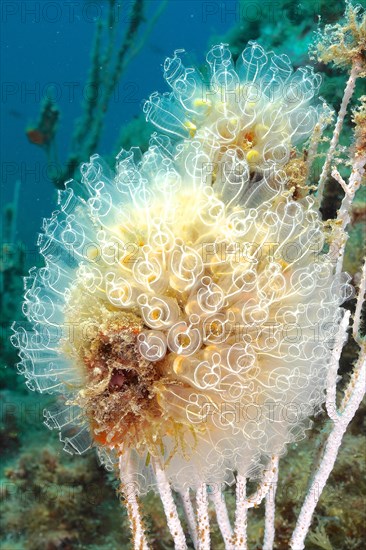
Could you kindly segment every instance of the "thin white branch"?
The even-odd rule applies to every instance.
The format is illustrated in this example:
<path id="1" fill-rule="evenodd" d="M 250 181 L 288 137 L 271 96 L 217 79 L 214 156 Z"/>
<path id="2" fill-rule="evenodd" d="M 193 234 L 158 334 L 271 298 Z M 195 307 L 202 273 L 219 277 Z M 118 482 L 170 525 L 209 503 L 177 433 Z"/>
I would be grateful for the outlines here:
<path id="1" fill-rule="evenodd" d="M 335 343 L 332 352 L 330 362 L 328 369 L 327 379 L 326 402 L 326 408 L 329 417 L 334 421 L 338 420 L 338 415 L 336 405 L 336 398 L 337 376 L 339 365 L 339 361 L 344 344 L 347 339 L 347 330 L 349 325 L 350 311 L 345 311 L 344 315 L 340 323 L 336 337 Z"/>
<path id="2" fill-rule="evenodd" d="M 317 153 L 318 147 L 322 134 L 323 127 L 326 126 L 326 118 L 330 118 L 330 112 L 328 107 L 324 104 L 324 110 L 321 114 L 318 122 L 315 126 L 311 136 L 308 151 L 306 164 L 307 176 L 307 181 L 308 183 L 311 168 L 314 161 Z M 328 112 L 326 117 L 325 110 L 327 108 Z"/>
<path id="3" fill-rule="evenodd" d="M 183 529 L 180 521 L 170 485 L 166 477 L 165 473 L 160 467 L 156 461 L 155 463 L 155 472 L 157 484 L 160 496 L 166 516 L 168 527 L 172 536 L 176 550 L 185 550 L 187 547 L 186 541 Z"/>
<path id="4" fill-rule="evenodd" d="M 320 206 L 322 199 L 326 180 L 332 160 L 334 156 L 337 145 L 338 145 L 340 133 L 342 128 L 348 105 L 354 91 L 356 82 L 358 75 L 362 68 L 360 60 L 356 60 L 353 64 L 349 78 L 347 82 L 337 119 L 334 131 L 320 177 L 318 185 L 318 189 L 316 197 L 318 206 Z"/>
<path id="5" fill-rule="evenodd" d="M 275 457 L 273 467 L 275 471 L 272 481 L 270 489 L 266 495 L 265 500 L 265 530 L 264 535 L 263 550 L 272 550 L 274 542 L 275 534 L 275 499 L 277 487 L 278 479 L 278 473 L 279 457 Z"/>
<path id="6" fill-rule="evenodd" d="M 339 172 L 336 168 L 333 168 L 331 172 L 332 177 L 339 183 L 346 195 L 347 194 L 349 193 L 348 187 L 345 181 L 342 177 Z"/>
<path id="7" fill-rule="evenodd" d="M 248 508 L 246 505 L 246 478 L 238 474 L 236 484 L 236 504 L 235 517 L 234 540 L 234 546 L 236 550 L 247 550 L 247 512 Z"/>
<path id="8" fill-rule="evenodd" d="M 365 258 L 362 270 L 362 272 L 357 299 L 353 325 L 353 338 L 361 347 L 362 343 L 362 339 L 360 337 L 360 330 L 361 312 L 363 303 L 365 299 L 366 285 L 366 258 Z"/>
<path id="9" fill-rule="evenodd" d="M 337 220 L 340 224 L 333 245 L 335 244 L 335 250 L 338 250 L 338 258 L 336 266 L 336 274 L 340 274 L 343 269 L 343 260 L 348 236 L 345 230 L 350 220 L 350 212 L 353 200 L 354 200 L 355 194 L 361 184 L 362 178 L 365 171 L 366 155 L 356 154 L 352 162 L 352 171 L 347 188 L 347 192 L 344 197 L 337 215 Z"/>
<path id="10" fill-rule="evenodd" d="M 274 455 L 271 458 L 263 473 L 263 477 L 257 491 L 246 500 L 246 505 L 248 508 L 257 507 L 262 501 L 267 494 L 275 477 L 277 474 L 277 469 L 278 457 Z"/>
<path id="11" fill-rule="evenodd" d="M 323 455 L 318 469 L 314 476 L 311 484 L 299 514 L 295 529 L 291 537 L 290 546 L 291 550 L 302 550 L 304 547 L 304 542 L 310 526 L 313 514 L 329 476 L 334 466 L 342 440 L 344 434 L 350 422 L 354 416 L 365 394 L 366 372 L 366 351 L 364 346 L 360 353 L 359 357 L 351 377 L 348 387 L 347 396 L 344 400 L 344 406 L 343 410 L 334 423 L 334 426 L 328 438 Z"/>
<path id="12" fill-rule="evenodd" d="M 208 502 L 207 489 L 205 484 L 201 484 L 197 490 L 196 494 L 197 508 L 198 537 L 198 546 L 199 550 L 210 550 L 210 530 L 209 523 Z"/>
<path id="13" fill-rule="evenodd" d="M 224 493 L 218 488 L 211 493 L 210 494 L 210 498 L 214 504 L 215 508 L 218 525 L 220 529 L 225 545 L 225 550 L 234 550 L 233 539 L 233 531 L 231 526 L 229 517 L 225 501 Z"/>
<path id="14" fill-rule="evenodd" d="M 246 499 L 246 479 L 240 475 L 237 476 L 236 492 L 236 509 L 235 518 L 234 541 L 235 549 L 246 550 L 247 548 L 247 509 L 258 506 L 266 496 L 278 474 L 278 457 L 274 455 L 271 458 L 263 473 L 262 479 L 256 491 Z"/>
<path id="15" fill-rule="evenodd" d="M 125 475 L 127 470 L 126 465 L 127 460 L 125 456 L 121 456 L 119 459 L 119 464 L 121 484 L 121 490 L 125 500 L 125 504 L 129 520 L 133 541 L 134 550 L 148 550 L 149 548 L 145 534 L 142 517 L 140 512 L 136 489 L 133 483 L 124 483 Z"/>
<path id="16" fill-rule="evenodd" d="M 366 374 L 366 342 L 362 342 L 361 348 L 358 359 L 355 365 L 349 382 L 340 405 L 339 412 L 341 413 L 340 420 L 342 422 L 347 426 L 352 419 L 357 409 L 358 404 L 353 413 L 355 402 L 361 402 L 366 390 L 365 384 Z"/>
<path id="17" fill-rule="evenodd" d="M 181 492 L 180 495 L 188 527 L 191 538 L 195 549 L 199 548 L 198 547 L 198 538 L 197 525 L 194 511 L 190 496 L 190 491 L 188 488 L 186 492 Z"/>

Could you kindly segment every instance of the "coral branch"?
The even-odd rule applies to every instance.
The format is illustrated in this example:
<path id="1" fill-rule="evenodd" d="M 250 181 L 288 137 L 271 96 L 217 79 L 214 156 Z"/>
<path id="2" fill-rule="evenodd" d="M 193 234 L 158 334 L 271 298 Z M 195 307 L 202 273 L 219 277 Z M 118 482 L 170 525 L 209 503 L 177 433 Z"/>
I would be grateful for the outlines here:
<path id="1" fill-rule="evenodd" d="M 214 491 L 210 494 L 210 498 L 214 504 L 215 508 L 217 521 L 224 541 L 226 550 L 234 550 L 232 539 L 233 535 L 233 531 L 231 526 L 223 492 L 220 490 Z"/>
<path id="2" fill-rule="evenodd" d="M 133 48 L 130 54 L 125 61 L 122 68 L 122 73 L 126 68 L 127 66 L 132 60 L 138 54 L 145 44 L 149 37 L 152 31 L 155 24 L 167 6 L 168 4 L 168 0 L 162 0 L 156 10 L 155 14 L 150 18 L 142 37 L 138 44 L 133 44 Z"/>
<path id="3" fill-rule="evenodd" d="M 272 550 L 275 536 L 275 499 L 277 487 L 278 477 L 278 473 L 279 457 L 274 457 L 273 463 L 274 474 L 272 480 L 270 489 L 267 493 L 265 499 L 265 530 L 264 535 L 263 550 Z"/>
<path id="4" fill-rule="evenodd" d="M 333 168 L 331 174 L 332 176 L 340 185 L 345 194 L 347 194 L 349 193 L 348 188 L 346 183 L 336 168 Z"/>
<path id="5" fill-rule="evenodd" d="M 334 156 L 339 139 L 347 109 L 349 103 L 354 91 L 357 78 L 362 69 L 360 60 L 357 58 L 353 64 L 347 84 L 344 93 L 333 134 L 327 154 L 325 162 L 323 166 L 319 181 L 317 195 L 317 202 L 319 206 L 321 205 L 325 184 L 332 160 Z"/>
<path id="6" fill-rule="evenodd" d="M 324 453 L 317 471 L 314 476 L 309 490 L 302 506 L 290 544 L 290 548 L 294 550 L 300 550 L 304 548 L 304 542 L 310 526 L 313 514 L 326 483 L 335 463 L 342 440 L 344 434 L 350 422 L 354 416 L 365 394 L 366 372 L 366 345 L 363 345 L 339 410 L 332 431 L 329 436 L 325 448 Z"/>
<path id="7" fill-rule="evenodd" d="M 277 482 L 278 472 L 278 456 L 274 455 L 271 458 L 266 468 L 263 473 L 262 479 L 255 493 L 253 493 L 250 497 L 246 498 L 246 480 L 239 474 L 237 478 L 236 493 L 236 508 L 235 521 L 234 540 L 235 548 L 242 550 L 246 550 L 247 546 L 247 537 L 246 533 L 247 525 L 247 509 L 258 506 L 266 496 L 270 490 L 272 484 Z"/>
<path id="8" fill-rule="evenodd" d="M 132 484 L 126 484 L 121 483 L 121 490 L 124 497 L 132 535 L 133 539 L 133 544 L 134 550 L 148 550 L 149 547 L 147 541 L 144 531 L 144 527 L 135 488 L 130 485 Z M 126 469 L 124 463 L 126 457 L 121 456 L 119 460 L 120 475 L 121 479 L 124 479 Z"/>
<path id="9" fill-rule="evenodd" d="M 247 512 L 248 508 L 245 504 L 246 500 L 246 478 L 238 474 L 236 485 L 236 506 L 235 517 L 234 540 L 234 545 L 237 550 L 247 550 Z"/>
<path id="10" fill-rule="evenodd" d="M 347 188 L 347 192 L 344 197 L 340 208 L 338 212 L 337 221 L 338 219 L 340 225 L 338 226 L 334 240 L 335 249 L 338 253 L 338 257 L 336 267 L 336 273 L 339 274 L 342 272 L 345 248 L 348 238 L 345 228 L 350 221 L 350 216 L 349 214 L 355 194 L 361 183 L 361 179 L 364 172 L 364 168 L 366 160 L 366 153 L 363 157 L 355 158 L 352 168 L 352 173 Z"/>
<path id="11" fill-rule="evenodd" d="M 277 476 L 278 464 L 278 457 L 274 455 L 271 458 L 266 468 L 263 473 L 263 477 L 257 491 L 247 498 L 246 503 L 247 508 L 255 507 L 259 505 L 267 494 L 270 489 L 272 484 Z"/>
<path id="12" fill-rule="evenodd" d="M 347 339 L 347 330 L 349 325 L 350 311 L 346 311 L 340 324 L 333 349 L 328 372 L 326 399 L 326 407 L 328 415 L 335 422 L 338 418 L 336 406 L 336 394 L 337 374 L 339 365 L 339 361 L 343 347 Z"/>
<path id="13" fill-rule="evenodd" d="M 348 237 L 345 231 L 346 227 L 350 220 L 350 215 L 349 215 L 352 203 L 354 199 L 356 191 L 359 189 L 365 169 L 366 157 L 366 151 L 364 146 L 363 151 L 357 151 L 352 161 L 352 170 L 347 187 L 347 189 L 337 216 L 337 221 L 339 222 L 340 226 L 337 232 L 335 241 L 337 245 L 335 249 L 339 249 L 336 273 L 340 274 L 342 270 L 345 247 Z"/>
<path id="14" fill-rule="evenodd" d="M 181 498 L 184 511 L 190 535 L 195 549 L 198 547 L 198 539 L 197 526 L 194 509 L 191 501 L 189 488 L 187 491 L 180 493 Z"/>
<path id="15" fill-rule="evenodd" d="M 325 102 L 323 105 L 323 110 L 319 118 L 318 122 L 315 126 L 312 134 L 310 138 L 307 154 L 306 167 L 307 179 L 307 183 L 309 183 L 311 169 L 314 161 L 317 155 L 318 147 L 321 140 L 324 128 L 330 123 L 334 115 L 334 113 Z"/>
<path id="16" fill-rule="evenodd" d="M 166 516 L 168 527 L 173 538 L 176 550 L 183 550 L 187 548 L 186 540 L 173 497 L 172 491 L 168 481 L 164 472 L 156 462 L 155 465 L 155 470 L 157 485 Z"/>
<path id="17" fill-rule="evenodd" d="M 201 484 L 196 493 L 197 509 L 198 536 L 198 546 L 199 550 L 209 550 L 210 546 L 210 530 L 209 523 L 208 502 L 207 489 L 205 484 Z"/>
<path id="18" fill-rule="evenodd" d="M 353 331 L 353 339 L 357 342 L 361 348 L 363 341 L 360 335 L 360 327 L 362 307 L 363 303 L 365 299 L 366 283 L 366 257 L 363 264 L 362 272 L 357 299 L 355 312 L 354 316 Z"/>
<path id="19" fill-rule="evenodd" d="M 345 392 L 340 406 L 341 418 L 341 425 L 345 424 L 344 431 L 352 419 L 365 394 L 366 368 L 366 343 L 364 342 L 361 347 L 360 353 L 356 363 L 350 380 Z"/>

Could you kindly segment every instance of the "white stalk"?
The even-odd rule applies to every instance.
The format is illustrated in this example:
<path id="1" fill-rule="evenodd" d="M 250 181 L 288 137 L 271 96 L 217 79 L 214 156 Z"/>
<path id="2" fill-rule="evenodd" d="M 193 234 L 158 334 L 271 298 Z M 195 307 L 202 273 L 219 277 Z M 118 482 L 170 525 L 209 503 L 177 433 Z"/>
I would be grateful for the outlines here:
<path id="1" fill-rule="evenodd" d="M 121 456 L 119 459 L 119 464 L 122 494 L 123 494 L 133 540 L 133 546 L 134 550 L 148 550 L 149 548 L 144 530 L 143 522 L 140 510 L 135 486 L 131 483 L 123 483 L 123 479 L 125 479 L 128 466 L 126 468 L 126 456 Z"/>
<path id="2" fill-rule="evenodd" d="M 277 487 L 278 479 L 278 473 L 279 457 L 275 457 L 273 465 L 273 469 L 275 470 L 272 480 L 270 489 L 267 493 L 265 499 L 265 530 L 264 535 L 263 550 L 272 550 L 274 542 L 275 534 L 275 499 Z"/>
<path id="3" fill-rule="evenodd" d="M 234 545 L 236 550 L 247 550 L 247 512 L 248 508 L 246 505 L 246 479 L 244 476 L 238 475 L 236 485 L 236 503 L 235 518 L 234 541 Z"/>
<path id="4" fill-rule="evenodd" d="M 190 496 L 189 488 L 186 492 L 181 492 L 180 495 L 189 531 L 195 549 L 199 548 L 198 547 L 198 540 L 197 525 L 194 511 Z"/>
<path id="5" fill-rule="evenodd" d="M 326 180 L 328 175 L 331 163 L 335 153 L 336 148 L 338 144 L 341 131 L 349 102 L 352 97 L 358 75 L 361 70 L 361 60 L 356 60 L 353 65 L 346 86 L 333 134 L 327 154 L 325 162 L 323 166 L 318 185 L 317 196 L 317 203 L 319 207 L 321 204 Z"/>
<path id="6" fill-rule="evenodd" d="M 208 502 L 207 489 L 205 484 L 201 484 L 197 490 L 196 494 L 197 508 L 198 537 L 198 550 L 210 550 L 210 532 L 209 523 Z"/>
<path id="7" fill-rule="evenodd" d="M 186 541 L 183 529 L 180 521 L 170 485 L 166 477 L 165 473 L 155 461 L 155 472 L 157 485 L 167 520 L 168 527 L 173 539 L 176 550 L 185 550 L 187 547 Z"/>
<path id="8" fill-rule="evenodd" d="M 361 347 L 363 343 L 359 333 L 360 329 L 361 313 L 363 302 L 365 300 L 366 282 L 366 258 L 365 258 L 362 270 L 362 272 L 357 299 L 353 327 L 353 338 Z"/>
<path id="9" fill-rule="evenodd" d="M 365 394 L 366 372 L 366 345 L 364 345 L 360 353 L 339 411 L 337 417 L 334 421 L 334 426 L 328 438 L 325 448 L 324 453 L 319 465 L 318 469 L 313 478 L 310 488 L 302 506 L 290 543 L 290 548 L 294 550 L 302 550 L 304 547 L 304 542 L 310 526 L 313 514 L 328 478 L 334 466 L 342 440 L 344 434 L 350 422 L 354 416 Z"/>
<path id="10" fill-rule="evenodd" d="M 256 492 L 252 495 L 246 499 L 246 504 L 247 508 L 257 507 L 260 504 L 267 494 L 274 480 L 277 475 L 278 461 L 278 456 L 274 455 L 271 458 L 263 473 L 263 476 L 261 481 Z"/>
<path id="11" fill-rule="evenodd" d="M 233 539 L 233 531 L 231 526 L 223 492 L 219 489 L 210 493 L 210 498 L 214 504 L 215 508 L 216 515 L 217 521 L 219 527 L 224 541 L 226 550 L 234 550 Z"/>
<path id="12" fill-rule="evenodd" d="M 262 479 L 256 491 L 250 497 L 246 498 L 246 479 L 240 475 L 237 476 L 236 494 L 236 506 L 235 521 L 234 540 L 235 550 L 247 550 L 247 509 L 258 506 L 266 496 L 270 489 L 272 484 L 277 480 L 278 472 L 278 456 L 273 455 L 270 460 L 263 473 Z"/>
<path id="13" fill-rule="evenodd" d="M 339 183 L 343 190 L 345 194 L 348 194 L 349 192 L 347 185 L 345 181 L 342 177 L 339 172 L 336 168 L 333 168 L 331 172 L 332 177 Z"/>
<path id="14" fill-rule="evenodd" d="M 334 421 L 338 420 L 338 415 L 336 405 L 336 390 L 339 362 L 342 350 L 347 338 L 347 330 L 349 326 L 350 315 L 350 311 L 345 311 L 344 315 L 340 323 L 332 353 L 328 370 L 326 401 L 326 408 L 329 417 Z"/>
<path id="15" fill-rule="evenodd" d="M 337 220 L 340 224 L 335 241 L 336 245 L 335 250 L 338 254 L 338 258 L 336 266 L 336 273 L 341 274 L 343 267 L 343 263 L 345 248 L 348 238 L 348 236 L 345 230 L 350 220 L 350 211 L 355 195 L 361 184 L 362 178 L 365 172 L 366 154 L 358 154 L 353 158 L 352 165 L 352 170 L 343 200 L 337 216 Z"/>

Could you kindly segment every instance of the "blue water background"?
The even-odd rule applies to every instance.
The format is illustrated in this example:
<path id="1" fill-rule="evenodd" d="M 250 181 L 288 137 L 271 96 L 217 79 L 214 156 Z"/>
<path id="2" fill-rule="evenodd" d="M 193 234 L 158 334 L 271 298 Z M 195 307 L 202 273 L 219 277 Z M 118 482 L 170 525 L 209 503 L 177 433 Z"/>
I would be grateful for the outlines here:
<path id="1" fill-rule="evenodd" d="M 81 113 L 84 89 L 91 60 L 91 52 L 96 22 L 105 13 L 107 2 L 79 0 L 74 2 L 52 1 L 5 1 L 1 2 L 1 70 L 2 86 L 1 109 L 1 157 L 2 161 L 1 188 L 2 205 L 12 201 L 15 181 L 21 179 L 21 190 L 19 203 L 17 237 L 33 250 L 43 217 L 49 216 L 56 206 L 56 190 L 47 177 L 47 164 L 45 154 L 40 148 L 29 143 L 25 133 L 26 125 L 35 125 L 38 119 L 42 97 L 52 92 L 62 113 L 57 136 L 57 145 L 61 162 L 65 160 L 69 149 L 74 123 Z M 238 22 L 237 2 L 230 2 L 229 9 L 224 12 L 220 2 L 203 2 L 195 0 L 170 0 L 143 48 L 124 73 L 118 87 L 118 93 L 112 98 L 98 152 L 104 156 L 112 151 L 122 127 L 141 111 L 144 100 L 155 90 L 163 91 L 167 89 L 162 77 L 162 62 L 178 48 L 183 48 L 189 51 L 197 62 L 202 63 L 205 52 L 216 36 L 222 36 Z M 132 2 L 121 2 L 120 27 L 126 27 L 126 21 Z M 149 0 L 145 16 L 149 20 L 161 2 Z"/>

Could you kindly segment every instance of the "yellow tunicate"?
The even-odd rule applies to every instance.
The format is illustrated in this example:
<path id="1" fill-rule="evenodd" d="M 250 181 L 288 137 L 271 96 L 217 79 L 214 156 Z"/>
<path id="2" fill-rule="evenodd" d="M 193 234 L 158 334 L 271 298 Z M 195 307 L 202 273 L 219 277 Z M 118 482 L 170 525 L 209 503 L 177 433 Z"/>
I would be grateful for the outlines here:
<path id="1" fill-rule="evenodd" d="M 205 100 L 200 98 L 196 98 L 193 102 L 194 107 L 207 107 L 211 106 L 211 102 L 209 100 Z"/>
<path id="2" fill-rule="evenodd" d="M 86 254 L 88 259 L 92 261 L 96 259 L 99 255 L 99 251 L 97 247 L 92 247 L 94 248 L 88 248 Z"/>
<path id="3" fill-rule="evenodd" d="M 189 134 L 192 139 L 194 137 L 197 130 L 197 126 L 190 121 L 188 119 L 184 124 L 185 127 L 189 130 Z"/>
<path id="4" fill-rule="evenodd" d="M 246 105 L 246 111 L 253 111 L 257 105 L 257 103 L 255 102 L 248 102 Z"/>
<path id="5" fill-rule="evenodd" d="M 283 259 L 279 259 L 278 262 L 282 269 L 285 270 L 288 266 L 289 264 Z"/>
<path id="6" fill-rule="evenodd" d="M 183 373 L 184 372 L 183 367 L 183 362 L 184 358 L 182 356 L 178 356 L 174 359 L 172 367 L 174 372 L 178 375 Z"/>
<path id="7" fill-rule="evenodd" d="M 153 310 L 151 314 L 151 318 L 154 320 L 156 320 L 160 318 L 160 310 L 156 309 L 154 310 Z"/>
<path id="8" fill-rule="evenodd" d="M 247 154 L 247 162 L 250 163 L 258 163 L 260 159 L 260 155 L 258 151 L 254 149 L 251 149 Z"/>

